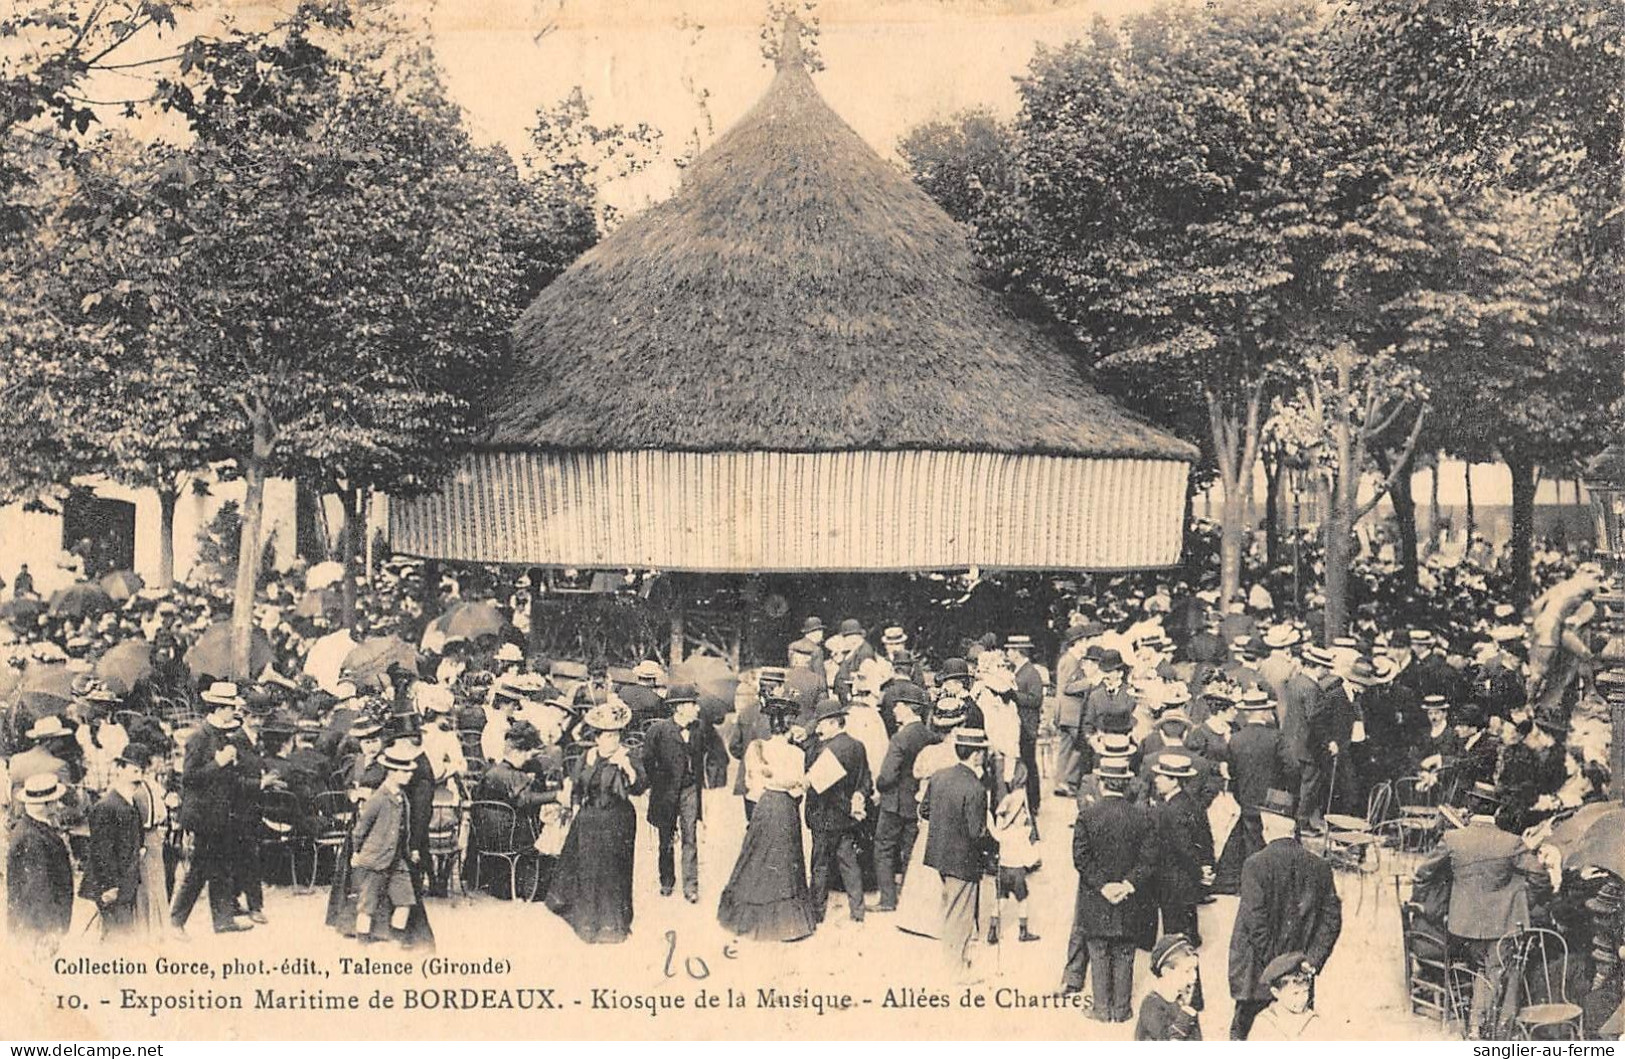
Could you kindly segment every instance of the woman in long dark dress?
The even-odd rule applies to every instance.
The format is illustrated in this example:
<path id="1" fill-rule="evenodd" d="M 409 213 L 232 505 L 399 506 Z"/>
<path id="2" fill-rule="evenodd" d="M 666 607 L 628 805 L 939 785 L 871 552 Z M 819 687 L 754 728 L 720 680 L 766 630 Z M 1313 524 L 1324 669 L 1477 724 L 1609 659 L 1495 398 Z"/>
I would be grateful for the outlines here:
<path id="1" fill-rule="evenodd" d="M 622 745 L 621 732 L 631 720 L 631 709 L 615 699 L 592 708 L 584 723 L 596 732 L 596 744 L 585 757 L 573 782 L 572 801 L 577 810 L 555 869 L 553 879 L 545 904 L 569 923 L 582 940 L 593 943 L 617 943 L 627 939 L 633 917 L 632 882 L 637 819 L 630 798 L 645 789 L 643 764 Z"/>
<path id="2" fill-rule="evenodd" d="M 816 928 L 810 901 L 803 851 L 800 801 L 805 785 L 805 754 L 786 735 L 793 714 L 781 709 L 767 713 L 772 736 L 750 743 L 741 761 L 747 789 L 759 792 L 731 878 L 721 894 L 717 917 L 723 928 L 756 941 L 794 941 L 811 935 Z"/>

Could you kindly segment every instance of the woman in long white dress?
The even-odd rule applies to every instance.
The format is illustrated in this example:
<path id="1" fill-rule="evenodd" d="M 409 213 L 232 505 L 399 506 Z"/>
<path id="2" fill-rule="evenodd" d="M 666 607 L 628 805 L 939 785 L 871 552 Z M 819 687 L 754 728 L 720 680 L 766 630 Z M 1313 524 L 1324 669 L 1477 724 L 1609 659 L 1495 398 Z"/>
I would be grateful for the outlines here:
<path id="1" fill-rule="evenodd" d="M 937 938 L 942 922 L 942 886 L 940 877 L 923 863 L 927 842 L 928 820 L 919 819 L 919 831 L 899 894 L 896 927 L 905 932 L 931 938 Z M 919 781 L 918 794 L 922 802 L 927 796 L 930 778 L 940 770 L 954 766 L 958 760 L 952 740 L 953 731 L 965 722 L 967 699 L 942 699 L 933 710 L 930 722 L 940 741 L 924 747 L 915 759 L 913 775 Z"/>

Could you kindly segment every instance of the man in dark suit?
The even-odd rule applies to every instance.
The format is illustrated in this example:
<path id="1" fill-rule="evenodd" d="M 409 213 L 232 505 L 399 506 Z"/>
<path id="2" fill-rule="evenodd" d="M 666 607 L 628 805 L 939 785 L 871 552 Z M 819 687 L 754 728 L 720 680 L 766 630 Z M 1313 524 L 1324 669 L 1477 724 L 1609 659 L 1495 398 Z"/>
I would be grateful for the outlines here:
<path id="1" fill-rule="evenodd" d="M 54 774 L 40 773 L 26 779 L 14 799 L 22 811 L 11 827 L 6 868 L 8 921 L 14 941 L 53 948 L 70 927 L 74 893 L 72 864 L 67 844 L 52 817 L 67 790 Z"/>
<path id="2" fill-rule="evenodd" d="M 824 672 L 824 663 L 827 656 L 823 644 L 825 633 L 825 626 L 820 617 L 813 615 L 805 619 L 802 625 L 800 638 L 790 643 L 787 652 L 790 657 L 788 663 L 792 667 L 799 664 L 817 672 L 822 680 Z"/>
<path id="3" fill-rule="evenodd" d="M 1276 785 L 1282 756 L 1281 733 L 1273 724 L 1276 705 L 1261 688 L 1244 693 L 1238 709 L 1244 719 L 1241 726 L 1232 736 L 1227 748 L 1227 761 L 1230 771 L 1232 791 L 1240 810 L 1240 815 L 1226 842 L 1217 865 L 1213 892 L 1223 894 L 1238 893 L 1242 868 L 1247 858 L 1264 848 L 1265 844 L 1259 810 L 1267 792 Z"/>
<path id="4" fill-rule="evenodd" d="M 1413 659 L 1400 678 L 1416 692 L 1417 696 L 1440 695 L 1453 702 L 1464 698 L 1461 676 L 1449 663 L 1434 633 L 1428 630 L 1411 630 L 1408 636 Z"/>
<path id="5" fill-rule="evenodd" d="M 1315 644 L 1303 646 L 1300 656 L 1298 671 L 1286 679 L 1282 697 L 1276 703 L 1276 718 L 1280 734 L 1281 768 L 1281 787 L 1295 792 L 1300 788 L 1304 771 L 1311 759 L 1309 744 L 1309 719 L 1320 695 L 1322 684 L 1331 680 L 1330 669 L 1335 660 L 1331 652 Z"/>
<path id="6" fill-rule="evenodd" d="M 633 672 L 636 682 L 621 687 L 618 692 L 620 698 L 632 710 L 634 726 L 643 726 L 659 719 L 665 715 L 666 705 L 658 689 L 664 675 L 658 663 L 646 660 L 634 667 Z"/>
<path id="7" fill-rule="evenodd" d="M 231 862 L 235 900 L 241 898 L 238 914 L 245 914 L 255 924 L 267 923 L 263 910 L 263 876 L 260 858 L 264 811 L 263 791 L 269 786 L 285 787 L 277 776 L 267 773 L 265 751 L 260 741 L 259 722 L 240 724 L 232 734 L 230 741 L 237 751 L 236 773 L 237 781 L 233 794 L 230 829 L 234 845 Z"/>
<path id="8" fill-rule="evenodd" d="M 1152 781 L 1157 796 L 1153 811 L 1159 846 L 1154 891 L 1161 918 L 1161 934 L 1183 934 L 1195 948 L 1201 945 L 1197 908 L 1214 876 L 1214 855 L 1212 834 L 1205 807 L 1185 788 L 1200 778 L 1200 772 L 1190 756 L 1166 750 L 1152 762 Z"/>
<path id="9" fill-rule="evenodd" d="M 878 794 L 879 812 L 874 841 L 876 869 L 880 894 L 879 903 L 871 907 L 871 911 L 888 912 L 896 910 L 900 883 L 918 836 L 918 781 L 914 775 L 914 765 L 920 751 L 941 738 L 921 718 L 929 707 L 929 698 L 922 688 L 909 683 L 906 693 L 893 702 L 893 711 L 900 727 L 890 741 L 875 783 Z"/>
<path id="10" fill-rule="evenodd" d="M 693 685 L 673 684 L 665 700 L 673 715 L 656 722 L 647 732 L 642 756 L 649 786 L 648 819 L 659 835 L 658 868 L 662 896 L 672 895 L 677 881 L 673 847 L 680 831 L 684 896 L 691 904 L 699 900 L 697 826 L 702 814 L 701 792 L 706 772 L 706 760 L 713 736 L 699 725 L 698 691 Z"/>
<path id="11" fill-rule="evenodd" d="M 140 878 L 140 860 L 143 838 L 143 819 L 133 802 L 143 771 L 151 761 L 151 751 L 137 742 L 125 748 L 115 760 L 110 789 L 91 809 L 89 815 L 89 844 L 79 893 L 97 905 L 104 938 L 126 931 L 132 926 Z"/>
<path id="12" fill-rule="evenodd" d="M 810 741 L 805 754 L 809 785 L 804 806 L 805 821 L 811 834 L 810 895 L 814 918 L 822 923 L 827 907 L 831 872 L 838 869 L 848 900 L 851 919 L 862 922 L 865 910 L 863 884 L 853 832 L 868 815 L 872 783 L 865 747 L 843 730 L 846 708 L 838 700 L 827 698 L 820 703 L 815 714 L 815 739 Z"/>
<path id="13" fill-rule="evenodd" d="M 1015 699 L 1020 726 L 1018 746 L 1020 761 L 1026 768 L 1026 789 L 1029 808 L 1035 819 L 1039 811 L 1042 784 L 1036 754 L 1037 741 L 1045 693 L 1045 679 L 1031 659 L 1034 647 L 1030 636 L 1018 634 L 1007 637 L 1006 652 L 1014 669 Z"/>
<path id="14" fill-rule="evenodd" d="M 1494 986 L 1503 976 L 1498 939 L 1531 924 L 1531 889 L 1559 885 L 1560 877 L 1522 837 L 1497 828 L 1494 814 L 1498 804 L 1493 786 L 1482 782 L 1474 787 L 1469 799 L 1473 811 L 1467 827 L 1446 831 L 1437 850 L 1415 870 L 1415 886 L 1424 889 L 1435 884 L 1448 886 L 1447 931 L 1464 942 L 1464 947 L 1483 974 L 1475 979 L 1469 1015 L 1468 1036 L 1477 1040 L 1494 1003 Z"/>
<path id="15" fill-rule="evenodd" d="M 1259 981 L 1263 971 L 1275 958 L 1288 952 L 1303 951 L 1307 974 L 1320 974 L 1342 930 L 1341 906 L 1328 862 L 1304 849 L 1296 837 L 1296 798 L 1284 790 L 1271 789 L 1259 806 L 1266 847 L 1246 860 L 1242 873 L 1239 904 L 1232 930 L 1229 958 L 1229 986 L 1236 1005 L 1230 1039 L 1245 1040 L 1256 1017 L 1273 999 Z"/>
<path id="16" fill-rule="evenodd" d="M 238 748 L 233 742 L 234 733 L 242 726 L 236 712 L 243 702 L 234 683 L 216 682 L 200 696 L 208 708 L 204 724 L 186 741 L 182 771 L 180 825 L 193 836 L 193 852 L 185 876 L 177 888 L 171 911 L 171 921 L 177 930 L 182 932 L 198 898 L 207 884 L 213 929 L 218 933 L 252 929 L 235 918 L 233 859 L 236 845 L 232 812 L 242 780 Z"/>
<path id="17" fill-rule="evenodd" d="M 953 734 L 957 764 L 932 776 L 921 814 L 930 822 L 924 864 L 938 871 L 942 884 L 944 921 L 940 933 L 945 959 L 955 975 L 968 970 L 968 942 L 979 931 L 977 901 L 988 835 L 989 796 L 982 780 L 987 750 L 987 735 L 978 729 L 960 728 Z"/>
<path id="18" fill-rule="evenodd" d="M 1097 675 L 1092 664 L 1086 666 L 1087 646 L 1084 641 L 1099 633 L 1090 631 L 1096 627 L 1091 622 L 1072 625 L 1063 636 L 1055 668 L 1056 709 L 1056 724 L 1060 737 L 1055 774 L 1052 781 L 1052 790 L 1055 795 L 1073 798 L 1081 777 L 1079 739 L 1085 705 Z"/>
<path id="19" fill-rule="evenodd" d="M 1125 760 L 1104 758 L 1095 771 L 1101 782 L 1101 799 L 1081 808 L 1074 828 L 1073 857 L 1078 874 L 1074 932 L 1085 938 L 1094 980 L 1094 1003 L 1089 1016 L 1099 1021 L 1122 1022 L 1131 1018 L 1132 977 L 1136 930 L 1156 869 L 1157 833 L 1149 812 L 1125 798 L 1125 789 L 1133 778 Z"/>

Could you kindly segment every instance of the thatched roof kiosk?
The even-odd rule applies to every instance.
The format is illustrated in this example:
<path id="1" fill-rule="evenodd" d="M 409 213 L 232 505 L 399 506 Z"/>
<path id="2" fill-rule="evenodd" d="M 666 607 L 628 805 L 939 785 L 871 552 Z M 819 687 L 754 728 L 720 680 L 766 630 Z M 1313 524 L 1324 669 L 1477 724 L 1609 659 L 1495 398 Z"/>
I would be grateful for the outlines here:
<path id="1" fill-rule="evenodd" d="M 695 161 L 674 197 L 626 221 L 547 288 L 517 323 L 513 369 L 491 414 L 490 433 L 437 495 L 392 504 L 393 543 L 401 551 L 429 557 L 554 567 L 786 573 L 966 569 L 1114 570 L 1171 565 L 1179 558 L 1188 467 L 1196 450 L 1123 411 L 1080 378 L 1064 351 L 978 282 L 964 231 L 904 175 L 875 154 L 822 100 L 806 69 L 792 24 L 772 84 L 754 109 Z"/>

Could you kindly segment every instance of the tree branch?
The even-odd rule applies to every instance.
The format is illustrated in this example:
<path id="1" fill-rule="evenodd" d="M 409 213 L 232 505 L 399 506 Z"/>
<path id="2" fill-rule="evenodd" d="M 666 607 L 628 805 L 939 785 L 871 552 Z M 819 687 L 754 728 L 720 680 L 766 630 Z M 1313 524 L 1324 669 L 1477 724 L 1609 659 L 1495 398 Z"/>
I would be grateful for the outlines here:
<path id="1" fill-rule="evenodd" d="M 1371 499 L 1365 504 L 1358 507 L 1352 522 L 1357 523 L 1373 510 L 1380 501 L 1394 486 L 1398 477 L 1410 464 L 1411 458 L 1417 445 L 1428 410 L 1424 404 L 1418 411 L 1415 421 L 1404 445 L 1401 449 L 1397 458 L 1393 458 L 1390 471 L 1374 491 Z"/>

